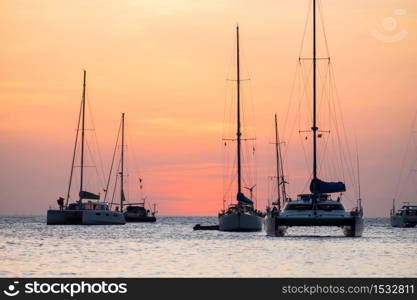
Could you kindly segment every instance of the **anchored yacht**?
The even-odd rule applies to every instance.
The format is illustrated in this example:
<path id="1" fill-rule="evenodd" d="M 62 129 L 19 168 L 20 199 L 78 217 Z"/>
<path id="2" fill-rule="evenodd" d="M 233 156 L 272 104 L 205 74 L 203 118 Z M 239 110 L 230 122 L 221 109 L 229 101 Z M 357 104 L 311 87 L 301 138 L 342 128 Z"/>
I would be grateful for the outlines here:
<path id="1" fill-rule="evenodd" d="M 409 202 L 405 202 L 403 206 L 400 209 L 396 210 L 395 208 L 395 204 L 394 202 L 393 207 L 390 213 L 390 221 L 392 226 L 395 227 L 415 227 L 417 224 L 417 205 L 410 205 L 410 203 Z"/>
<path id="2" fill-rule="evenodd" d="M 240 69 L 239 36 L 239 26 L 236 27 L 237 55 L 237 81 L 236 79 L 237 87 L 237 130 L 236 137 L 237 147 L 237 194 L 236 199 L 237 203 L 229 206 L 227 210 L 221 211 L 218 216 L 219 220 L 219 231 L 261 231 L 263 223 L 263 215 L 255 209 L 254 206 L 253 200 L 246 197 L 242 191 L 242 174 L 241 170 L 242 166 L 241 157 L 242 159 L 241 146 L 242 137 L 241 126 L 241 110 L 240 87 Z M 253 187 L 248 189 L 251 191 Z"/>
<path id="3" fill-rule="evenodd" d="M 99 202 L 100 196 L 99 194 L 92 193 L 84 190 L 84 156 L 85 134 L 85 104 L 86 82 L 86 71 L 84 71 L 83 82 L 83 89 L 82 100 L 79 117 L 71 169 L 68 190 L 66 199 L 60 197 L 57 201 L 59 209 L 49 209 L 47 212 L 47 225 L 114 225 L 125 224 L 125 219 L 122 213 L 118 211 L 111 211 L 107 202 Z M 79 200 L 73 203 L 68 203 L 70 198 L 70 193 L 74 168 L 75 157 L 77 152 L 78 136 L 81 131 L 81 151 L 80 166 L 80 177 Z M 79 128 L 81 121 L 81 129 Z"/>
<path id="4" fill-rule="evenodd" d="M 127 202 L 125 195 L 124 189 L 125 183 L 125 151 L 126 144 L 125 143 L 125 113 L 122 113 L 121 118 L 119 131 L 117 137 L 116 144 L 108 179 L 107 184 L 106 190 L 108 191 L 109 185 L 113 171 L 113 167 L 116 154 L 116 150 L 119 145 L 119 135 L 121 135 L 120 153 L 119 168 L 117 171 L 117 175 L 113 195 L 114 195 L 118 181 L 120 181 L 120 192 L 119 190 L 120 200 L 119 204 L 120 206 L 120 212 L 122 212 L 127 223 L 128 222 L 156 222 L 156 206 L 154 203 L 154 208 L 152 212 L 148 209 L 146 209 L 145 205 L 146 197 L 142 198 L 142 202 L 135 203 Z M 142 180 L 143 179 L 139 178 L 139 184 L 140 190 L 142 190 Z M 105 199 L 108 196 L 106 191 Z M 113 204 L 113 199 L 111 203 Z"/>
<path id="5" fill-rule="evenodd" d="M 336 193 L 342 193 L 346 191 L 346 185 L 342 182 L 326 182 L 319 179 L 318 174 L 317 151 L 317 137 L 321 137 L 317 122 L 317 93 L 316 82 L 317 72 L 316 63 L 318 59 L 331 59 L 329 58 L 318 58 L 316 54 L 316 0 L 313 0 L 313 58 L 304 58 L 312 61 L 313 67 L 313 111 L 311 132 L 313 136 L 312 142 L 313 150 L 313 171 L 309 194 L 300 194 L 295 201 L 286 198 L 282 199 L 284 208 L 281 211 L 281 202 L 275 202 L 274 208 L 268 211 L 265 223 L 265 229 L 268 236 L 285 236 L 288 227 L 295 226 L 337 226 L 342 228 L 345 236 L 352 237 L 358 237 L 362 235 L 363 229 L 363 213 L 361 204 L 360 193 L 357 202 L 357 207 L 350 211 L 346 211 L 341 202 L 339 196 L 336 200 L 332 200 L 331 194 Z M 301 57 L 300 61 L 305 59 Z"/>

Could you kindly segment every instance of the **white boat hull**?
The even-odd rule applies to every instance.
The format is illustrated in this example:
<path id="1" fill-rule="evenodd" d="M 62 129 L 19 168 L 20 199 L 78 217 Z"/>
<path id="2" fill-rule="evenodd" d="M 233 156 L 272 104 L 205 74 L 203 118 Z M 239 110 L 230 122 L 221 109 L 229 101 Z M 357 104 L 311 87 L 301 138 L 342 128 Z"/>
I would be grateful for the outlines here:
<path id="1" fill-rule="evenodd" d="M 361 237 L 364 229 L 364 224 L 363 217 L 361 216 L 355 216 L 354 219 L 353 223 L 351 225 L 347 225 L 343 226 L 342 227 L 343 232 L 346 237 Z"/>
<path id="2" fill-rule="evenodd" d="M 219 230 L 222 231 L 261 231 L 262 229 L 263 218 L 259 216 L 246 214 L 226 214 L 219 217 Z"/>
<path id="3" fill-rule="evenodd" d="M 50 225 L 122 225 L 126 223 L 123 215 L 121 212 L 105 210 L 48 210 L 47 215 L 47 224 Z"/>
<path id="4" fill-rule="evenodd" d="M 334 226 L 341 227 L 345 236 L 348 237 L 361 237 L 364 229 L 364 224 L 362 216 L 331 217 L 329 216 L 325 217 L 299 216 L 284 216 L 280 216 L 272 217 L 267 217 L 265 221 L 265 229 L 267 236 L 275 236 L 280 237 L 285 236 L 288 227 L 294 226 L 298 227 L 305 226 Z"/>
<path id="5" fill-rule="evenodd" d="M 287 226 L 283 226 L 277 225 L 276 218 L 269 215 L 265 218 L 265 225 L 264 223 L 266 234 L 267 236 L 271 236 L 280 237 L 285 236 L 287 230 Z"/>

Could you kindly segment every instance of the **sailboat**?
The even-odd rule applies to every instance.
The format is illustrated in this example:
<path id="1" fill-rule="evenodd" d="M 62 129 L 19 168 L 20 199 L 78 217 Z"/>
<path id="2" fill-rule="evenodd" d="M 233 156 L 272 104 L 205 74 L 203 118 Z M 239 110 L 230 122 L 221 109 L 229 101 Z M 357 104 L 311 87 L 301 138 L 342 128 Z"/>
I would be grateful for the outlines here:
<path id="1" fill-rule="evenodd" d="M 110 210 L 108 203 L 99 201 L 100 195 L 86 191 L 84 188 L 84 175 L 85 129 L 85 118 L 86 72 L 84 69 L 83 78 L 83 87 L 82 100 L 73 154 L 68 190 L 66 199 L 60 196 L 57 202 L 60 209 L 49 209 L 47 212 L 47 225 L 108 225 L 125 224 L 125 219 L 122 213 L 118 211 L 114 211 Z M 81 122 L 81 133 L 80 178 L 79 197 L 78 201 L 69 204 L 70 193 L 74 168 L 74 164 L 77 151 L 78 137 L 80 130 L 80 120 Z"/>
<path id="2" fill-rule="evenodd" d="M 417 226 L 417 205 L 411 205 L 410 202 L 404 202 L 401 208 L 397 210 L 396 211 L 395 204 L 395 200 L 393 200 L 393 206 L 390 212 L 390 222 L 392 227 L 399 227 L 404 228 L 409 227 L 413 227 Z"/>
<path id="3" fill-rule="evenodd" d="M 390 221 L 392 227 L 399 227 L 403 228 L 408 227 L 413 227 L 417 226 L 417 201 L 412 201 L 416 203 L 413 204 L 408 201 L 403 201 L 401 208 L 396 209 L 395 204 L 395 198 L 402 198 L 401 194 L 409 190 L 410 187 L 413 187 L 413 192 L 416 185 L 415 177 L 416 175 L 416 161 L 415 151 L 409 151 L 409 147 L 416 144 L 414 140 L 416 132 L 414 129 L 417 123 L 417 112 L 416 110 L 414 117 L 410 134 L 411 134 L 404 156 L 401 170 L 397 185 L 397 189 L 396 196 L 392 201 L 392 208 L 390 211 Z M 406 178 L 403 177 L 404 168 L 406 165 L 408 170 Z M 404 163 L 409 160 L 411 158 L 411 163 Z M 408 153 L 411 153 L 411 157 L 408 158 Z"/>
<path id="4" fill-rule="evenodd" d="M 287 227 L 296 226 L 334 226 L 341 227 L 345 236 L 350 237 L 358 237 L 362 236 L 363 228 L 363 212 L 360 199 L 358 199 L 357 207 L 350 211 L 346 211 L 339 198 L 336 200 L 331 199 L 331 194 L 336 193 L 341 193 L 346 191 L 346 185 L 342 182 L 326 182 L 318 178 L 317 155 L 317 142 L 318 130 L 316 104 L 316 78 L 317 76 L 316 63 L 318 59 L 316 55 L 316 0 L 313 0 L 313 56 L 312 60 L 313 64 L 313 122 L 311 130 L 313 136 L 313 170 L 312 179 L 310 183 L 310 193 L 298 195 L 297 199 L 293 201 L 286 201 L 284 209 L 270 215 L 265 221 L 265 228 L 268 236 L 284 236 L 286 232 Z"/>
<path id="5" fill-rule="evenodd" d="M 289 199 L 287 195 L 286 188 L 287 181 L 285 180 L 283 163 L 281 147 L 281 142 L 279 137 L 277 116 L 275 113 L 275 141 L 273 144 L 275 145 L 276 167 L 276 177 L 275 175 L 277 190 L 277 199 L 271 203 L 273 208 L 267 207 L 266 221 L 270 219 L 275 218 L 279 213 L 284 203 L 286 203 Z M 265 228 L 267 232 L 275 231 L 275 227 L 273 228 L 267 228 L 267 226 L 274 226 L 274 222 L 270 222 L 265 221 Z M 287 226 L 282 226 L 276 229 L 281 231 L 279 235 L 284 235 L 287 229 Z"/>
<path id="6" fill-rule="evenodd" d="M 121 118 L 120 128 L 121 132 L 120 163 L 120 169 L 118 173 L 120 180 L 120 212 L 122 212 L 127 223 L 128 222 L 156 222 L 156 206 L 155 204 L 152 212 L 145 207 L 146 197 L 142 198 L 142 202 L 134 203 L 129 203 L 125 204 L 126 200 L 124 189 L 124 183 L 125 173 L 124 175 L 125 157 L 124 153 L 125 147 L 125 115 L 126 114 L 122 113 Z M 113 159 L 112 166 L 110 171 L 108 183 L 110 182 L 110 178 L 112 171 L 114 159 L 114 154 Z M 142 186 L 142 179 L 139 179 L 140 183 L 140 186 Z M 118 142 L 118 139 L 117 137 L 116 146 L 116 150 Z M 106 190 L 108 190 L 108 184 Z"/>
<path id="7" fill-rule="evenodd" d="M 237 143 L 237 197 L 236 195 L 237 204 L 230 205 L 226 211 L 221 211 L 218 216 L 219 220 L 219 231 L 261 231 L 262 229 L 263 219 L 260 213 L 255 210 L 253 201 L 244 195 L 242 190 L 241 157 L 241 143 L 242 139 L 241 124 L 241 119 L 240 88 L 240 73 L 239 38 L 239 26 L 236 27 L 237 49 L 237 127 L 236 139 Z"/>

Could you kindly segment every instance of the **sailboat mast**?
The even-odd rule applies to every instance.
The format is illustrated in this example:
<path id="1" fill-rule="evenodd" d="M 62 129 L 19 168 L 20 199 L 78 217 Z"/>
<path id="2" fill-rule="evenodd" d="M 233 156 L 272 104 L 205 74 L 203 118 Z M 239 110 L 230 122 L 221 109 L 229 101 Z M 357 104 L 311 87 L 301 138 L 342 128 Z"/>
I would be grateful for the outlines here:
<path id="1" fill-rule="evenodd" d="M 242 193 L 241 192 L 241 131 L 240 110 L 240 68 L 239 35 L 239 26 L 236 27 L 237 47 L 237 165 L 238 187 L 238 194 Z"/>
<path id="2" fill-rule="evenodd" d="M 314 179 L 313 193 L 317 193 L 316 185 L 317 175 L 317 132 L 318 130 L 316 116 L 316 0 L 313 0 L 313 125 L 312 129 L 313 133 L 313 181 Z"/>
<path id="3" fill-rule="evenodd" d="M 123 186 L 124 182 L 124 113 L 122 113 L 121 124 L 122 137 L 121 138 L 121 169 L 120 176 L 121 180 L 120 189 L 120 211 L 123 212 L 123 203 L 125 199 L 124 194 Z"/>
<path id="4" fill-rule="evenodd" d="M 277 185 L 277 189 L 278 199 L 277 197 L 278 208 L 280 211 L 281 205 L 281 200 L 280 181 L 280 158 L 278 130 L 277 117 L 276 113 L 275 116 L 275 138 L 276 158 L 276 173 Z"/>
<path id="5" fill-rule="evenodd" d="M 80 195 L 79 201 L 81 204 L 82 198 L 83 185 L 84 161 L 84 153 L 85 133 L 85 104 L 86 84 L 86 72 L 84 69 L 83 76 L 83 84 L 82 105 L 82 118 L 81 139 L 81 152 L 80 173 L 80 192 L 79 197 Z"/>

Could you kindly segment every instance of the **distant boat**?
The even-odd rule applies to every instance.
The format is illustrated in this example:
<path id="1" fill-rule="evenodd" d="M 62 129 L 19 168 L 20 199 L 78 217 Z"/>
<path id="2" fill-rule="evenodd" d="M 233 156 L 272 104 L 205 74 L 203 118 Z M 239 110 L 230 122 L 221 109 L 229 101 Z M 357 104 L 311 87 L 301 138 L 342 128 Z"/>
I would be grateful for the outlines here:
<path id="1" fill-rule="evenodd" d="M 318 133 L 316 106 L 316 62 L 318 58 L 316 56 L 316 0 L 313 0 L 313 104 L 313 123 L 311 128 L 313 136 L 313 175 L 310 184 L 310 193 L 298 195 L 297 200 L 293 201 L 286 201 L 284 209 L 273 214 L 270 212 L 265 221 L 265 227 L 267 235 L 272 236 L 284 236 L 286 232 L 287 227 L 296 226 L 337 226 L 342 228 L 345 236 L 352 237 L 357 237 L 362 236 L 363 228 L 363 213 L 360 199 L 358 199 L 358 206 L 350 212 L 345 210 L 339 198 L 333 201 L 330 194 L 345 192 L 347 188 L 343 182 L 326 182 L 319 179 L 317 173 L 317 146 L 316 141 Z"/>
<path id="2" fill-rule="evenodd" d="M 279 215 L 279 211 L 280 212 L 283 205 L 289 200 L 286 191 L 286 187 L 287 181 L 285 180 L 283 163 L 281 147 L 281 142 L 279 136 L 277 116 L 275 113 L 275 143 L 272 143 L 275 145 L 276 167 L 276 177 L 275 175 L 277 190 L 277 199 L 270 204 L 272 204 L 272 208 L 268 206 L 267 211 L 265 222 L 265 230 L 268 232 L 274 232 L 276 236 L 275 230 L 279 230 L 282 231 L 277 235 L 284 235 L 287 229 L 287 226 L 282 226 L 276 229 L 275 229 L 275 222 L 268 221 L 269 219 L 274 218 Z M 268 228 L 268 226 L 274 226 L 273 228 Z"/>
<path id="3" fill-rule="evenodd" d="M 150 209 L 146 209 L 145 202 L 146 204 L 146 197 L 142 198 L 142 202 L 134 203 L 129 203 L 125 204 L 126 200 L 124 189 L 124 179 L 125 175 L 124 173 L 125 157 L 124 153 L 125 145 L 125 114 L 122 112 L 120 128 L 121 132 L 120 163 L 120 169 L 118 173 L 120 180 L 120 210 L 123 214 L 126 222 L 156 222 L 156 207 L 155 203 L 152 213 Z M 109 176 L 109 181 L 112 171 L 112 167 Z M 140 183 L 140 186 L 142 186 L 141 179 L 139 179 Z M 116 150 L 118 141 L 116 141 Z M 106 190 L 109 188 L 107 186 Z M 114 155 L 113 160 L 114 162 Z"/>
<path id="4" fill-rule="evenodd" d="M 59 209 L 49 209 L 47 212 L 47 225 L 117 225 L 125 224 L 125 219 L 122 213 L 118 211 L 111 211 L 107 202 L 99 202 L 100 195 L 89 192 L 84 190 L 84 156 L 85 134 L 85 104 L 86 82 L 86 71 L 84 71 L 83 78 L 83 89 L 82 100 L 74 149 L 68 191 L 66 199 L 60 197 L 57 201 Z M 68 203 L 70 196 L 70 192 L 74 168 L 75 157 L 77 150 L 78 137 L 80 130 L 80 120 L 81 122 L 81 141 L 80 174 L 79 200 L 73 203 Z M 86 202 L 82 200 L 89 200 Z"/>
<path id="5" fill-rule="evenodd" d="M 409 140 L 405 151 L 396 189 L 396 194 L 392 203 L 392 208 L 390 211 L 390 222 L 392 227 L 401 227 L 399 228 L 414 227 L 417 225 L 417 205 L 410 204 L 410 202 L 402 202 L 403 204 L 401 208 L 397 210 L 395 203 L 398 198 L 402 198 L 407 196 L 400 196 L 410 192 L 414 192 L 416 184 L 415 178 L 416 170 L 415 142 L 414 137 L 416 132 L 414 129 L 417 119 L 417 110 L 414 114 L 414 118 L 412 124 Z M 405 169 L 408 169 L 407 176 L 406 178 L 403 177 Z M 413 198 L 412 196 L 408 196 L 409 200 Z M 408 149 L 413 145 L 412 149 Z M 407 161 L 411 158 L 411 162 Z M 412 155 L 409 158 L 408 155 Z"/>
<path id="6" fill-rule="evenodd" d="M 236 27 L 237 47 L 237 125 L 237 131 L 236 135 L 237 147 L 237 195 L 236 197 L 237 203 L 230 205 L 226 211 L 221 211 L 218 216 L 219 220 L 219 231 L 261 231 L 262 229 L 263 219 L 261 214 L 254 209 L 253 201 L 245 196 L 242 190 L 241 161 L 241 128 L 240 111 L 241 107 L 240 100 L 240 68 L 239 45 L 239 26 Z M 247 189 L 252 190 L 253 187 Z"/>
<path id="7" fill-rule="evenodd" d="M 404 204 L 400 209 L 396 210 L 395 205 L 395 201 L 393 201 L 393 208 L 391 209 L 390 216 L 390 221 L 392 226 L 395 227 L 403 227 L 401 228 L 410 227 L 415 227 L 417 224 L 417 205 L 412 205 L 411 206 L 409 202 L 404 202 Z"/>

